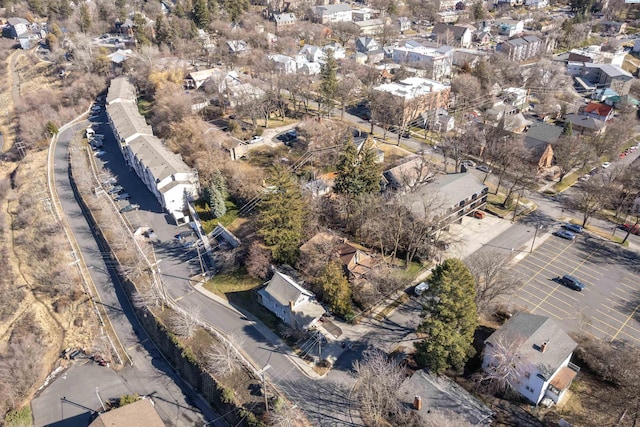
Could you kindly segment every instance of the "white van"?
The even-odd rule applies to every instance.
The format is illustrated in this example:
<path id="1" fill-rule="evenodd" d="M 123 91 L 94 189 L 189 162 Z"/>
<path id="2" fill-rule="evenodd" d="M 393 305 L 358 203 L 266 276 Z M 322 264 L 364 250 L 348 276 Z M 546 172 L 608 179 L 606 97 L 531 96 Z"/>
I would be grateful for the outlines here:
<path id="1" fill-rule="evenodd" d="M 416 296 L 420 296 L 426 291 L 429 289 L 429 283 L 427 282 L 422 282 L 415 286 L 414 291 L 414 292 Z"/>

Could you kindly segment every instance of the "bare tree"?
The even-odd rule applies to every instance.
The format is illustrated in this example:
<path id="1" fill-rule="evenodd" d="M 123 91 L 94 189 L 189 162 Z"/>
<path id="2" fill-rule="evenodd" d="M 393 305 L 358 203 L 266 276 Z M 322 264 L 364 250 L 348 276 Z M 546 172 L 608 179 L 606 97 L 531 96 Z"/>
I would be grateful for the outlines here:
<path id="1" fill-rule="evenodd" d="M 178 309 L 171 317 L 170 324 L 174 332 L 178 335 L 187 338 L 191 338 L 195 333 L 199 326 L 200 308 L 197 306 L 187 306 L 187 307 Z"/>
<path id="2" fill-rule="evenodd" d="M 231 375 L 242 368 L 242 360 L 236 348 L 242 348 L 243 340 L 234 335 L 229 335 L 229 342 L 218 342 L 210 347 L 206 354 L 207 366 L 215 376 L 227 376 Z"/>
<path id="3" fill-rule="evenodd" d="M 521 357 L 519 353 L 520 348 L 527 339 L 522 336 L 511 336 L 507 338 L 500 337 L 492 341 L 491 345 L 486 351 L 490 351 L 490 357 L 488 365 L 484 369 L 481 375 L 481 385 L 487 388 L 492 392 L 498 392 L 507 393 L 513 391 L 517 391 L 519 383 L 526 377 L 536 372 L 536 368 L 529 362 L 527 358 Z"/>
<path id="4" fill-rule="evenodd" d="M 586 182 L 574 193 L 573 198 L 569 201 L 570 205 L 582 214 L 582 226 L 584 227 L 592 216 L 601 209 L 609 194 L 609 187 L 602 182 L 602 178 L 597 175 Z"/>
<path id="5" fill-rule="evenodd" d="M 374 424 L 380 424 L 385 422 L 387 416 L 398 411 L 399 403 L 395 393 L 405 379 L 405 375 L 402 367 L 379 350 L 366 350 L 361 361 L 355 361 L 353 367 L 357 381 L 353 390 L 360 405 L 361 414 Z"/>
<path id="6" fill-rule="evenodd" d="M 301 409 L 296 405 L 292 405 L 290 402 L 279 399 L 273 411 L 269 412 L 267 416 L 267 422 L 269 426 L 278 427 L 305 427 L 309 425 L 309 423 Z"/>
<path id="7" fill-rule="evenodd" d="M 476 303 L 478 310 L 487 312 L 497 298 L 508 295 L 519 286 L 521 280 L 510 271 L 509 266 L 510 257 L 496 250 L 490 251 L 477 251 L 465 261 L 468 266 L 475 279 L 476 285 Z"/>

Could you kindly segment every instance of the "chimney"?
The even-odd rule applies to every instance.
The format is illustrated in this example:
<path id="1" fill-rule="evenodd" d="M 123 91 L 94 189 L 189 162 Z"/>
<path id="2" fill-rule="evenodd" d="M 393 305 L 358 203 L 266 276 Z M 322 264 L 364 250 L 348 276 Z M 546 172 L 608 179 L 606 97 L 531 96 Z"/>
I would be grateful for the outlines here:
<path id="1" fill-rule="evenodd" d="M 544 341 L 540 347 L 540 352 L 543 353 L 544 353 L 547 347 L 548 343 L 548 341 Z"/>
<path id="2" fill-rule="evenodd" d="M 416 410 L 420 411 L 422 407 L 422 401 L 421 397 L 416 395 L 414 398 L 414 402 L 413 405 Z"/>

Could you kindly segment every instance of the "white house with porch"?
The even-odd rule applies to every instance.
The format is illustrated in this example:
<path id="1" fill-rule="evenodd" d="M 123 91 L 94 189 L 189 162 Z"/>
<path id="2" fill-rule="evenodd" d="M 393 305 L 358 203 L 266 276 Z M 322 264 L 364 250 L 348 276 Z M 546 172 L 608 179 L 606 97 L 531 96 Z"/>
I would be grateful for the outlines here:
<path id="1" fill-rule="evenodd" d="M 555 321 L 545 316 L 537 315 L 519 311 L 485 341 L 482 367 L 486 372 L 497 368 L 499 363 L 505 363 L 504 359 L 517 360 L 520 365 L 514 371 L 517 378 L 513 379 L 514 387 L 521 395 L 535 405 L 539 404 L 543 399 L 548 398 L 557 404 L 569 388 L 580 369 L 569 361 L 577 345 L 560 327 Z M 511 354 L 505 359 L 505 353 Z"/>

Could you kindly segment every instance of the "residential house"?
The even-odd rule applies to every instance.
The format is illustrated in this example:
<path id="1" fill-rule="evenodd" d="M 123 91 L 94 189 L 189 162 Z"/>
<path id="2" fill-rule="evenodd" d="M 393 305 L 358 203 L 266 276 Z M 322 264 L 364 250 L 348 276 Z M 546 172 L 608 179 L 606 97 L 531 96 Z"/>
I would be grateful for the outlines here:
<path id="1" fill-rule="evenodd" d="M 564 128 L 560 126 L 552 125 L 541 122 L 533 122 L 524 136 L 524 145 L 527 150 L 532 153 L 533 158 L 538 159 L 538 166 L 541 168 L 546 168 L 551 166 L 553 162 L 553 146 L 559 139 L 563 132 Z"/>
<path id="2" fill-rule="evenodd" d="M 495 21 L 499 36 L 500 35 L 506 36 L 510 38 L 523 34 L 524 30 L 524 20 L 514 20 L 506 19 L 504 20 Z"/>
<path id="3" fill-rule="evenodd" d="M 28 20 L 18 17 L 7 18 L 7 25 L 9 29 L 12 38 L 18 38 L 21 34 L 26 33 L 29 31 L 30 24 Z"/>
<path id="4" fill-rule="evenodd" d="M 237 55 L 246 54 L 250 49 L 250 48 L 247 42 L 243 40 L 229 40 L 226 42 L 229 53 Z"/>
<path id="5" fill-rule="evenodd" d="M 433 180 L 424 185 L 418 187 L 400 197 L 398 201 L 411 210 L 417 218 L 426 219 L 433 222 L 433 234 L 441 230 L 446 230 L 452 223 L 460 223 L 463 216 L 473 215 L 475 211 L 485 209 L 489 189 L 473 173 L 461 172 L 435 176 Z M 433 207 L 429 213 L 432 218 L 425 218 L 425 205 Z"/>
<path id="6" fill-rule="evenodd" d="M 596 89 L 591 96 L 591 100 L 592 99 L 599 102 L 605 102 L 608 98 L 615 97 L 619 97 L 618 93 L 613 90 L 609 88 L 603 88 L 601 89 Z"/>
<path id="7" fill-rule="evenodd" d="M 312 16 L 312 20 L 317 23 L 323 24 L 327 24 L 339 22 L 352 22 L 352 16 L 353 12 L 350 5 L 343 3 L 336 3 L 338 4 L 326 5 L 322 5 L 313 7 Z"/>
<path id="8" fill-rule="evenodd" d="M 318 46 L 312 45 L 304 45 L 299 52 L 299 56 L 300 55 L 304 56 L 309 62 L 318 62 L 324 57 L 324 53 L 322 49 Z"/>
<path id="9" fill-rule="evenodd" d="M 573 132 L 584 134 L 589 134 L 602 135 L 606 130 L 606 122 L 595 118 L 573 113 L 564 115 L 564 119 L 565 123 L 571 123 Z"/>
<path id="10" fill-rule="evenodd" d="M 396 27 L 401 34 L 404 34 L 404 32 L 411 30 L 411 20 L 407 17 L 398 17 L 394 22 Z"/>
<path id="11" fill-rule="evenodd" d="M 274 54 L 272 55 L 268 55 L 268 59 L 274 64 L 275 71 L 280 74 L 292 74 L 296 73 L 298 67 L 296 60 L 292 57 L 286 55 L 280 54 Z"/>
<path id="12" fill-rule="evenodd" d="M 119 65 L 126 61 L 128 59 L 134 56 L 133 51 L 130 49 L 118 49 L 114 52 L 106 56 L 111 60 L 113 64 Z"/>
<path id="13" fill-rule="evenodd" d="M 502 101 L 500 101 L 485 112 L 485 122 L 493 126 L 500 126 L 505 130 L 514 133 L 521 133 L 532 123 L 525 118 L 518 108 Z"/>
<path id="14" fill-rule="evenodd" d="M 344 47 L 339 43 L 335 42 L 333 42 L 323 46 L 322 50 L 325 54 L 329 50 L 333 51 L 333 55 L 336 60 L 338 60 L 346 58 L 346 51 Z"/>
<path id="15" fill-rule="evenodd" d="M 374 38 L 366 36 L 357 38 L 355 43 L 356 51 L 363 53 L 367 53 L 371 51 L 376 51 L 381 49 L 381 47 L 377 41 Z"/>
<path id="16" fill-rule="evenodd" d="M 491 42 L 491 36 L 489 32 L 483 30 L 479 30 L 472 33 L 472 42 L 473 42 L 479 45 L 485 45 Z"/>
<path id="17" fill-rule="evenodd" d="M 220 71 L 215 68 L 210 68 L 203 70 L 197 71 L 193 71 L 188 74 L 183 81 L 183 87 L 186 89 L 198 89 L 213 75 Z"/>
<path id="18" fill-rule="evenodd" d="M 458 48 L 453 51 L 452 64 L 459 67 L 462 67 L 467 65 L 473 68 L 478 64 L 478 62 L 484 58 L 489 58 L 490 53 L 484 50 L 468 49 Z"/>
<path id="19" fill-rule="evenodd" d="M 258 291 L 260 302 L 265 308 L 272 312 L 286 324 L 297 329 L 307 329 L 313 326 L 316 321 L 321 318 L 325 311 L 323 307 L 315 300 L 315 295 L 302 287 L 291 277 L 276 270 L 273 276 L 270 280 L 266 282 L 264 287 Z"/>
<path id="20" fill-rule="evenodd" d="M 622 96 L 628 94 L 634 77 L 628 72 L 624 70 L 621 66 L 610 64 L 599 64 L 585 63 L 581 71 L 580 75 L 596 85 L 600 88 L 610 88 Z"/>
<path id="21" fill-rule="evenodd" d="M 406 407 L 410 407 L 428 423 L 432 413 L 454 414 L 466 421 L 465 425 L 487 427 L 493 422 L 493 412 L 478 399 L 465 390 L 455 382 L 444 375 L 438 376 L 430 373 L 426 370 L 420 370 L 415 372 L 401 384 L 396 393 L 399 400 Z"/>
<path id="22" fill-rule="evenodd" d="M 602 103 L 595 102 L 591 102 L 579 110 L 580 114 L 589 117 L 606 122 L 614 118 L 614 111 L 613 107 Z"/>
<path id="23" fill-rule="evenodd" d="M 623 96 L 614 96 L 606 98 L 607 99 L 603 102 L 607 105 L 611 106 L 615 109 L 619 109 L 626 108 L 631 106 L 637 109 L 640 105 L 640 101 L 633 97 L 629 95 L 625 95 Z"/>
<path id="24" fill-rule="evenodd" d="M 434 80 L 417 77 L 412 77 L 397 82 L 381 84 L 373 89 L 377 91 L 390 93 L 402 109 L 403 113 L 402 121 L 406 123 L 418 117 L 423 113 L 427 111 L 434 111 L 440 109 L 446 110 L 448 108 L 451 89 L 450 85 L 444 84 Z"/>
<path id="25" fill-rule="evenodd" d="M 305 59 L 302 61 L 299 60 L 299 55 L 297 58 L 297 72 L 307 75 L 316 75 L 320 73 L 321 69 L 321 63 L 317 62 L 309 62 Z"/>
<path id="26" fill-rule="evenodd" d="M 387 170 L 383 172 L 383 181 L 385 189 L 402 192 L 404 192 L 413 188 L 431 181 L 435 175 L 435 171 L 431 164 L 421 157 L 414 157 L 401 164 Z"/>
<path id="27" fill-rule="evenodd" d="M 516 38 L 500 43 L 496 47 L 497 51 L 505 53 L 511 61 L 518 62 L 525 61 L 539 56 L 542 52 L 543 45 L 541 40 L 535 36 L 528 36 L 520 38 Z"/>
<path id="28" fill-rule="evenodd" d="M 445 11 L 441 11 L 436 14 L 436 19 L 438 23 L 447 24 L 451 24 L 455 23 L 460 19 L 469 14 L 465 12 L 450 10 Z M 454 4 L 455 6 L 455 1 Z"/>
<path id="29" fill-rule="evenodd" d="M 360 52 L 356 52 L 350 56 L 350 58 L 359 64 L 364 65 L 366 64 L 368 59 L 368 55 L 364 53 Z"/>
<path id="30" fill-rule="evenodd" d="M 273 17 L 274 23 L 275 21 L 276 31 L 293 25 L 298 21 L 294 13 L 281 13 L 279 14 L 274 14 Z"/>
<path id="31" fill-rule="evenodd" d="M 549 3 L 548 0 L 525 0 L 524 3 L 527 7 L 535 9 L 541 9 L 547 7 Z"/>
<path id="32" fill-rule="evenodd" d="M 627 24 L 626 22 L 622 22 L 607 20 L 603 20 L 596 24 L 602 34 L 610 36 L 620 35 L 626 33 Z"/>
<path id="33" fill-rule="evenodd" d="M 427 47 L 422 45 L 412 46 L 407 43 L 403 46 L 394 47 L 392 55 L 392 60 L 397 63 L 412 64 L 420 65 L 428 70 L 426 76 L 435 80 L 440 80 L 451 75 L 451 71 L 453 59 L 454 51 L 447 46 L 442 46 L 438 48 Z"/>
<path id="34" fill-rule="evenodd" d="M 368 253 L 345 241 L 342 245 L 338 247 L 338 254 L 346 271 L 350 280 L 365 278 L 372 270 L 375 267 L 376 263 L 373 257 Z"/>
<path id="35" fill-rule="evenodd" d="M 166 426 L 155 409 L 154 404 L 150 399 L 144 398 L 133 402 L 110 410 L 105 412 L 101 412 L 97 413 L 97 417 L 89 424 L 89 427 L 125 427 L 134 426 L 157 427 L 164 427 Z"/>
<path id="36" fill-rule="evenodd" d="M 517 359 L 509 355 L 509 360 L 517 360 L 518 365 L 515 370 L 517 376 L 514 380 L 516 391 L 534 405 L 539 404 L 543 399 L 547 398 L 556 403 L 561 400 L 579 371 L 579 367 L 570 362 L 573 352 L 577 345 L 557 323 L 549 317 L 523 312 L 519 312 L 514 315 L 485 341 L 485 345 L 482 368 L 489 372 L 496 367 L 506 352 L 515 352 Z"/>
<path id="37" fill-rule="evenodd" d="M 530 109 L 529 96 L 529 90 L 522 88 L 514 87 L 510 87 L 504 89 L 500 95 L 500 97 L 505 104 L 511 105 L 515 107 L 520 111 L 525 112 Z"/>
<path id="38" fill-rule="evenodd" d="M 598 45 L 593 45 L 585 48 L 576 48 L 571 50 L 567 59 L 567 63 L 587 63 L 610 64 L 622 67 L 627 52 L 622 48 L 612 52 L 608 52 L 602 51 L 602 46 Z"/>
<path id="39" fill-rule="evenodd" d="M 356 28 L 359 35 L 364 36 L 369 36 L 379 34 L 384 31 L 384 21 L 381 19 L 372 19 L 365 21 L 357 21 L 352 23 Z"/>
<path id="40" fill-rule="evenodd" d="M 353 22 L 357 22 L 366 21 L 370 20 L 374 18 L 375 14 L 373 10 L 369 8 L 359 8 L 361 9 L 356 9 L 352 11 L 352 18 Z"/>
<path id="41" fill-rule="evenodd" d="M 441 44 L 453 45 L 464 48 L 470 48 L 472 41 L 472 32 L 468 27 L 451 25 L 440 23 L 436 23 L 433 28 L 432 32 L 432 36 Z"/>
<path id="42" fill-rule="evenodd" d="M 200 191 L 197 171 L 190 168 L 184 163 L 179 155 L 170 151 L 161 140 L 154 136 L 151 128 L 137 110 L 135 87 L 126 77 L 117 77 L 111 81 L 106 100 L 106 110 L 109 123 L 125 160 L 128 166 L 133 169 L 147 187 L 154 195 L 165 210 L 170 213 L 178 224 L 189 222 L 185 213 L 187 203 L 197 197 Z"/>
<path id="43" fill-rule="evenodd" d="M 423 121 L 424 125 L 423 127 L 427 129 L 433 130 L 440 133 L 446 133 L 452 131 L 455 127 L 455 121 L 454 116 L 449 116 L 447 112 L 443 110 L 434 112 L 436 113 L 434 115 L 433 112 L 428 112 L 421 114 Z"/>

